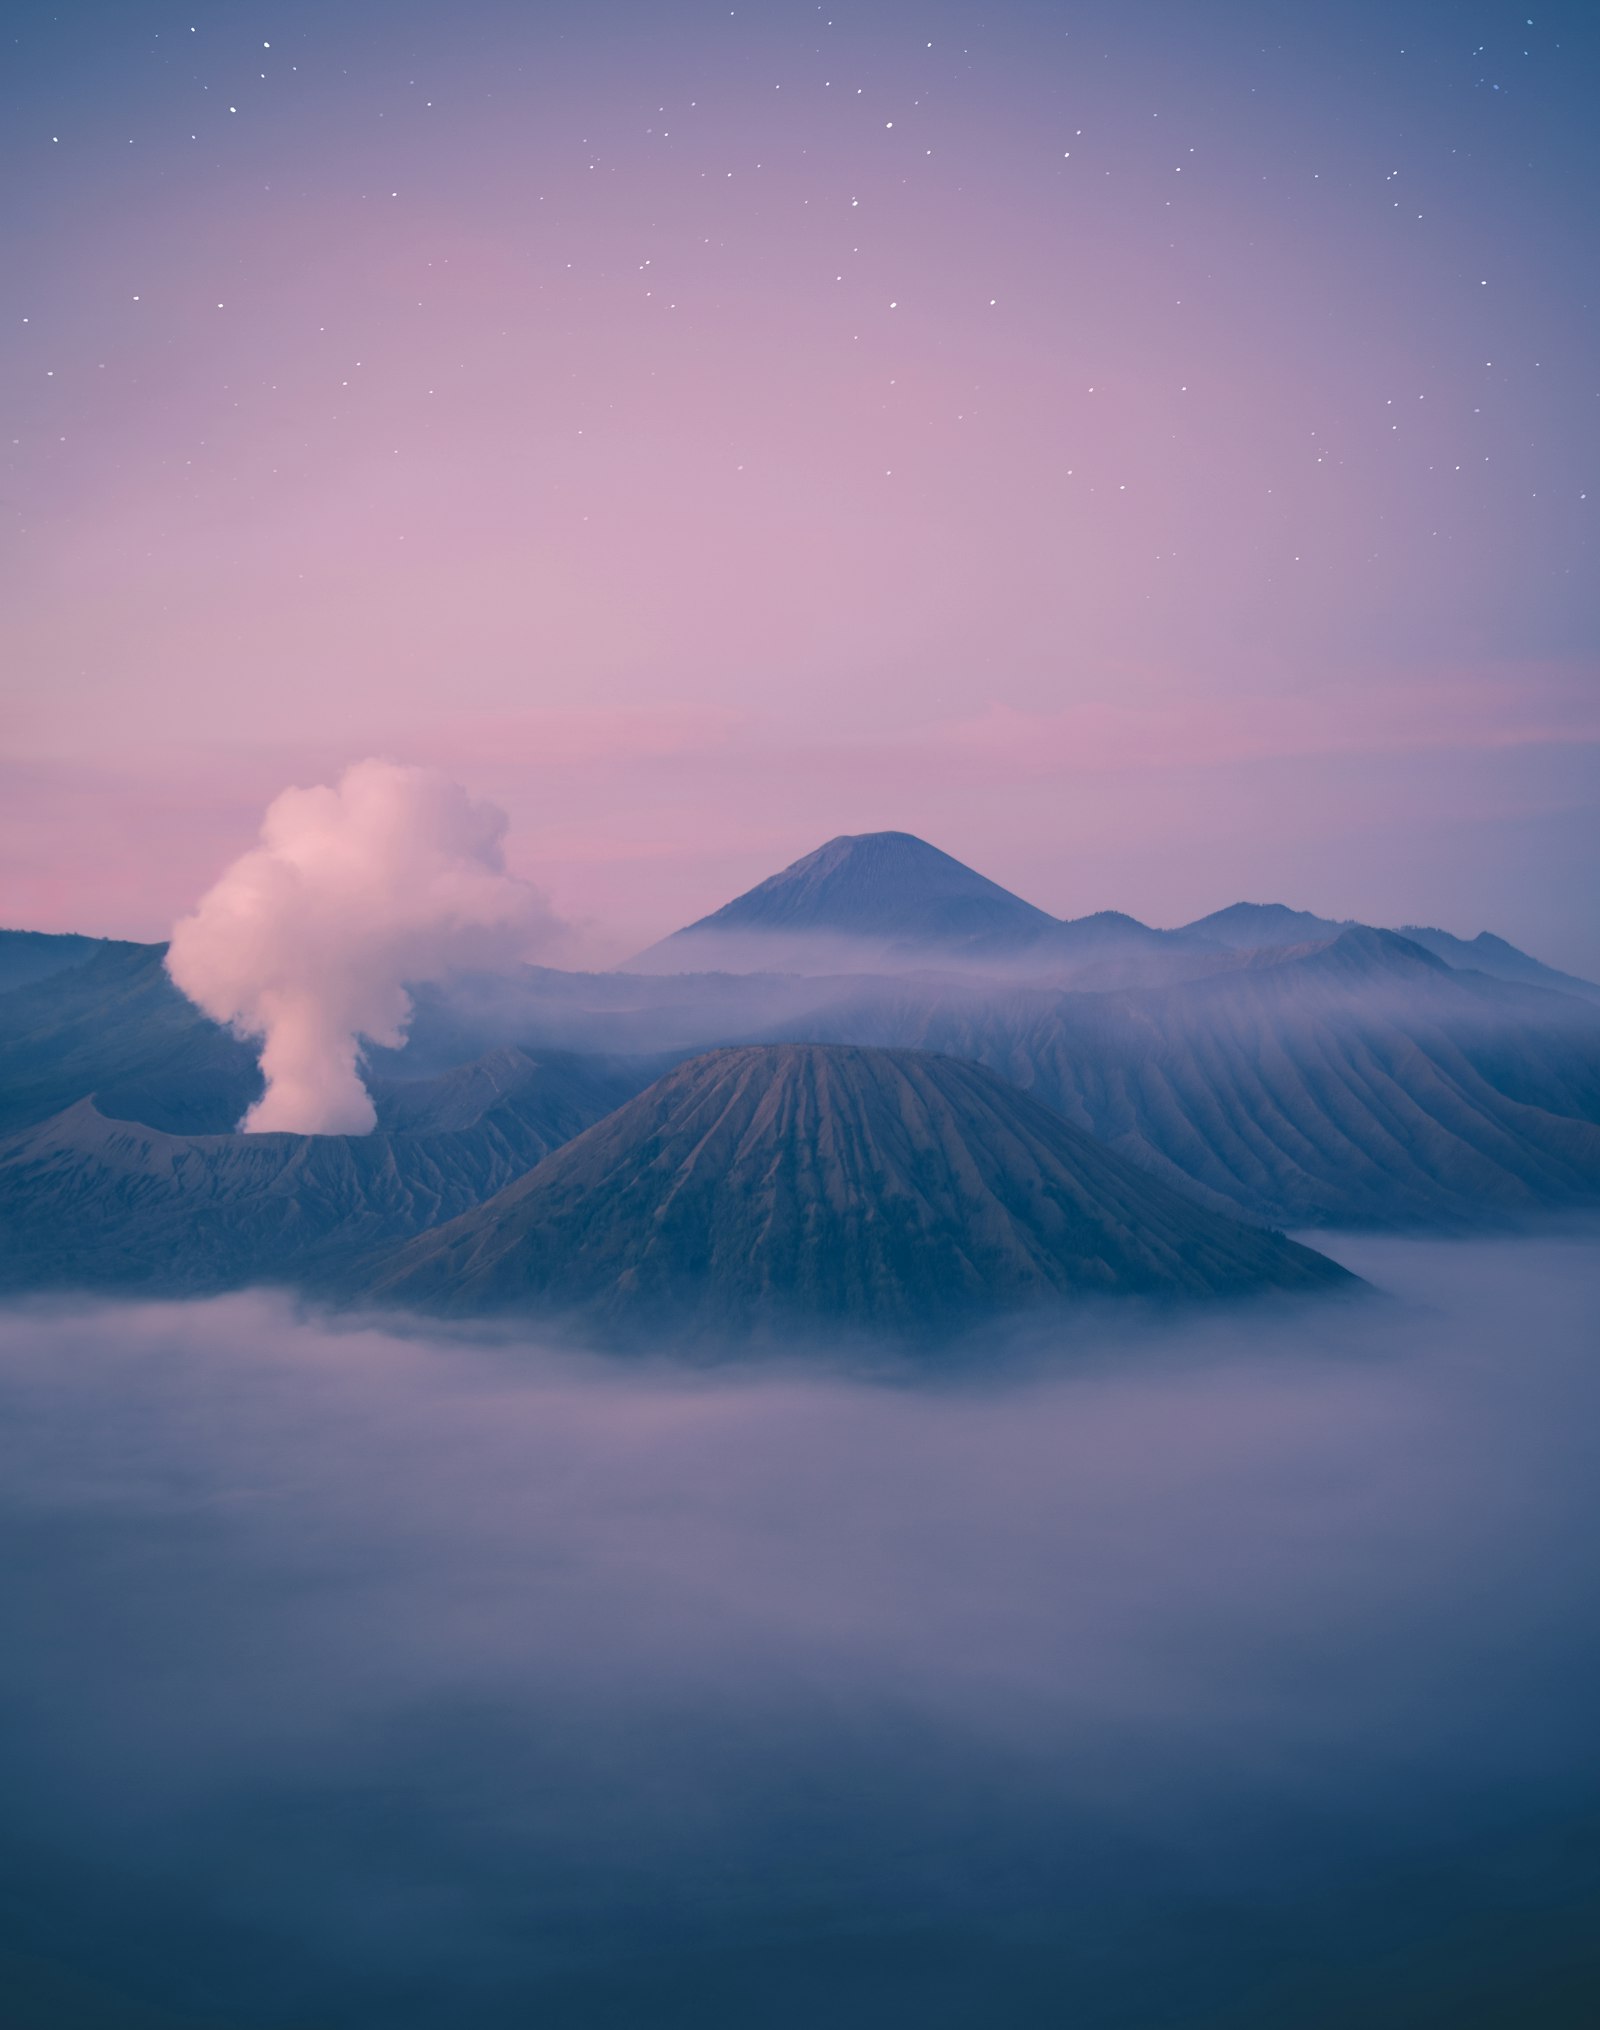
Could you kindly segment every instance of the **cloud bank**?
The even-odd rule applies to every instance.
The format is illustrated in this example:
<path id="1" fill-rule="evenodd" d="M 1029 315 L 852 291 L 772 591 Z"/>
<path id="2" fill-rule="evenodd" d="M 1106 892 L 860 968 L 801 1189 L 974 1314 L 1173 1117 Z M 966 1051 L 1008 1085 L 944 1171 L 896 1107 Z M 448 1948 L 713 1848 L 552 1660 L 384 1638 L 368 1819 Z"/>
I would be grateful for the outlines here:
<path id="1" fill-rule="evenodd" d="M 1593 1229 L 1545 1241 L 1340 1243 L 1391 1303 L 1039 1338 L 1033 1358 L 914 1386 L 801 1367 L 709 1371 L 570 1358 L 541 1343 L 331 1326 L 254 1295 L 201 1304 L 0 1308 L 0 1995 L 11 1955 L 31 1955 L 42 1996 L 25 2024 L 350 2030 L 836 2030 L 1070 2022 L 1091 2030 L 1420 2030 L 1423 2025 L 1592 2025 L 1600 1811 L 1592 1710 L 1600 1637 L 1592 1564 L 1600 1501 Z M 144 2006 L 93 2015 L 45 1984 L 45 1960 Z"/>
<path id="2" fill-rule="evenodd" d="M 541 894 L 505 871 L 505 814 L 434 771 L 371 758 L 349 768 L 335 786 L 287 789 L 267 808 L 258 845 L 236 861 L 174 930 L 166 966 L 178 987 L 209 1015 L 260 1041 L 266 1091 L 240 1125 L 248 1132 L 367 1133 L 376 1114 L 359 1072 L 362 1042 L 398 1047 L 413 1009 L 407 984 L 441 977 L 454 967 L 502 962 L 546 938 L 555 925 Z"/>

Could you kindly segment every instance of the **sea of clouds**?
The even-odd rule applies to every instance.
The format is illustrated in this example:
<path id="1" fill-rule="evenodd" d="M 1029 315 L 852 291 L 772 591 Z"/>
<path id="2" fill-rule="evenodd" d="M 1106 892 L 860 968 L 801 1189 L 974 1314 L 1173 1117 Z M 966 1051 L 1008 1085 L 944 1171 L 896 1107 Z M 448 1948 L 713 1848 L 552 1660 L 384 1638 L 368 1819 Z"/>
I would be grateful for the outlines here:
<path id="1" fill-rule="evenodd" d="M 35 1306 L 0 1313 L 0 1991 L 19 2030 L 704 2025 L 1398 2025 L 1587 2022 L 1600 1972 L 1600 1765 L 1593 1753 L 1600 1507 L 1600 1253 L 1582 1231 L 1537 1241 L 1335 1243 L 1387 1300 L 1047 1338 L 926 1378 L 800 1366 L 709 1370 L 321 1321 L 265 1296 L 192 1304 Z"/>

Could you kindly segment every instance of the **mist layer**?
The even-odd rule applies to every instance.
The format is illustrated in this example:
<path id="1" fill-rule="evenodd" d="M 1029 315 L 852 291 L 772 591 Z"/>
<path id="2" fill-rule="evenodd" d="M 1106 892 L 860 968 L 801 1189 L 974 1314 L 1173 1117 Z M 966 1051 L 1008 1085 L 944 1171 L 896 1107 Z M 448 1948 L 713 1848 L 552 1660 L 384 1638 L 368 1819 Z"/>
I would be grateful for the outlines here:
<path id="1" fill-rule="evenodd" d="M 926 1383 L 589 1362 L 548 1347 L 328 1329 L 268 1300 L 9 1312 L 0 1325 L 0 1711 L 0 1982 L 27 2024 L 408 2026 L 770 2024 L 1580 2024 L 1595 1990 L 1600 1814 L 1588 1691 L 1600 1653 L 1594 1578 L 1597 1257 L 1582 1237 L 1483 1245 L 1360 1242 L 1337 1251 L 1393 1301 L 1311 1316 L 997 1348 L 993 1377 Z"/>

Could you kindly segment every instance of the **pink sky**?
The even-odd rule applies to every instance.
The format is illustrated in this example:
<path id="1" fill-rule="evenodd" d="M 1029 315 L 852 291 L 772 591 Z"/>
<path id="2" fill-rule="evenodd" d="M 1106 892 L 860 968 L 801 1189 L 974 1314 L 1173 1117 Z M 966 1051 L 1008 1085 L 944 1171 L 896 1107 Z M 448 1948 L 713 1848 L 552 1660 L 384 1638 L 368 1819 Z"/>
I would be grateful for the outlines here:
<path id="1" fill-rule="evenodd" d="M 1587 363 L 1541 175 L 1509 213 L 1500 171 L 1528 134 L 1474 129 L 1437 76 L 1396 71 L 1352 123 L 1311 39 L 1244 74 L 1245 28 L 1063 42 L 1044 11 L 942 8 L 823 30 L 797 13 L 679 15 L 672 37 L 631 12 L 623 41 L 474 16 L 388 44 L 291 7 L 266 53 L 216 27 L 117 106 L 109 75 L 59 141 L 14 140 L 33 193 L 1 364 L 17 398 L 0 621 L 0 915 L 13 922 L 159 936 L 249 837 L 269 796 L 371 753 L 434 763 L 511 811 L 513 859 L 584 927 L 576 952 L 618 957 L 841 830 L 913 829 L 1062 914 L 1114 905 L 1168 923 L 1246 895 L 1361 916 L 1496 928 L 1559 962 L 1600 969 L 1590 892 L 1596 743 Z"/>

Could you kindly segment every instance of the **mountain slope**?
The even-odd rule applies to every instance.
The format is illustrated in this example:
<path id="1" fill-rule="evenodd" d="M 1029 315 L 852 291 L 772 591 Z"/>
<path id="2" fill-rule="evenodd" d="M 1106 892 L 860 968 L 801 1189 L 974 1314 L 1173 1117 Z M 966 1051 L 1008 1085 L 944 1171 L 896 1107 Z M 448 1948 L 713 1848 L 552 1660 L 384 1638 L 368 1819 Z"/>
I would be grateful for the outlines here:
<path id="1" fill-rule="evenodd" d="M 804 1033 L 815 1038 L 937 1050 L 988 1065 L 1155 1175 L 1204 1193 L 1210 1203 L 1281 1225 L 1458 1224 L 1600 1202 L 1600 1015 L 1579 1000 L 1457 972 L 1396 934 L 1352 928 L 1323 948 L 1159 991 L 1097 994 L 980 990 L 915 982 L 859 988 L 805 1018 Z"/>
<path id="2" fill-rule="evenodd" d="M 640 954 L 624 970 L 637 973 L 764 972 L 806 975 L 901 971 L 930 966 L 1004 978 L 1024 976 L 1097 986 L 1162 983 L 1207 972 L 1234 962 L 1227 949 L 1187 931 L 1156 930 L 1123 913 L 1109 910 L 1066 921 L 1055 919 L 925 842 L 902 832 L 836 838 L 721 908 Z"/>
<path id="3" fill-rule="evenodd" d="M 943 852 L 908 833 L 884 832 L 835 838 L 695 924 L 689 930 L 723 929 L 820 930 L 850 934 L 949 942 L 998 928 L 1033 931 L 1048 929 L 1056 920 Z"/>
<path id="4" fill-rule="evenodd" d="M 1327 941 L 1348 925 L 1280 904 L 1259 904 L 1240 902 L 1214 912 L 1183 927 L 1186 932 L 1236 950 L 1252 951 L 1304 945 Z"/>
<path id="5" fill-rule="evenodd" d="M 0 1287 L 15 1289 L 78 1285 L 196 1292 L 294 1276 L 316 1261 L 412 1234 L 484 1200 L 636 1091 L 657 1066 L 504 1051 L 436 1078 L 377 1088 L 380 1128 L 367 1136 L 176 1134 L 117 1117 L 89 1098 L 0 1142 Z"/>
<path id="6" fill-rule="evenodd" d="M 1185 926 L 1185 932 L 1240 952 L 1262 952 L 1327 943 L 1345 930 L 1366 928 L 1351 921 L 1337 922 L 1279 904 L 1236 903 Z M 1396 934 L 1421 947 L 1456 970 L 1474 970 L 1495 978 L 1600 1000 L 1600 986 L 1550 967 L 1490 932 L 1468 940 L 1435 928 L 1405 925 Z"/>
<path id="7" fill-rule="evenodd" d="M 1469 940 L 1432 927 L 1406 926 L 1399 933 L 1455 968 L 1477 971 L 1494 978 L 1575 994 L 1590 1000 L 1600 1000 L 1600 985 L 1548 966 L 1491 933 L 1483 932 Z"/>
<path id="8" fill-rule="evenodd" d="M 1022 943 L 1054 930 L 1056 920 L 940 850 L 907 833 L 883 832 L 835 838 L 705 917 L 675 933 L 630 961 L 626 970 L 682 972 L 701 970 L 859 970 L 868 958 L 902 946 L 952 950 L 973 942 Z"/>
<path id="9" fill-rule="evenodd" d="M 0 1133 L 47 1119 L 90 1093 L 99 1093 L 108 1111 L 144 1119 L 176 1133 L 231 1129 L 262 1089 L 256 1050 L 207 1018 L 175 988 L 164 968 L 165 947 L 104 941 L 84 961 L 0 996 Z"/>
<path id="10" fill-rule="evenodd" d="M 614 1321 L 675 1313 L 744 1324 L 805 1317 L 879 1326 L 950 1320 L 1067 1297 L 1098 1295 L 1209 1296 L 1330 1287 L 1350 1281 L 1331 1262 L 1280 1237 L 1218 1216 L 1150 1178 L 982 1068 L 920 1053 L 785 1045 L 719 1050 L 680 1066 L 483 1206 L 378 1259 L 364 1285 L 367 1296 L 449 1312 L 571 1308 Z"/>
<path id="11" fill-rule="evenodd" d="M 0 995 L 86 962 L 101 940 L 78 934 L 53 934 L 20 930 L 0 930 Z"/>
<path id="12" fill-rule="evenodd" d="M 422 989 L 408 1047 L 370 1055 L 382 1127 L 402 1133 L 469 1128 L 489 1104 L 498 1048 L 519 1043 L 546 1067 L 554 1052 L 676 1056 L 727 1043 L 804 1040 L 932 1049 L 984 1063 L 1165 1180 L 1208 1195 L 1213 1206 L 1278 1225 L 1451 1225 L 1527 1216 L 1600 1201 L 1600 1012 L 1589 1000 L 1447 966 L 1414 940 L 1353 926 L 1313 946 L 1250 952 L 1203 946 L 1223 969 L 1171 985 L 1161 945 L 1144 971 L 1137 939 L 1162 935 L 1108 913 L 1051 929 L 1078 942 L 1071 967 L 1030 966 L 1008 981 L 981 966 L 886 967 L 881 976 L 573 975 L 536 970 Z M 43 1123 L 92 1093 L 103 1116 L 222 1143 L 260 1087 L 254 1049 L 201 1016 L 169 982 L 161 947 L 97 944 L 82 962 L 0 995 L 0 1134 Z M 566 1127 L 574 1133 L 650 1075 L 636 1066 L 631 1082 Z M 58 1194 L 55 1217 L 70 1226 L 77 1215 Z"/>

